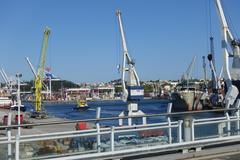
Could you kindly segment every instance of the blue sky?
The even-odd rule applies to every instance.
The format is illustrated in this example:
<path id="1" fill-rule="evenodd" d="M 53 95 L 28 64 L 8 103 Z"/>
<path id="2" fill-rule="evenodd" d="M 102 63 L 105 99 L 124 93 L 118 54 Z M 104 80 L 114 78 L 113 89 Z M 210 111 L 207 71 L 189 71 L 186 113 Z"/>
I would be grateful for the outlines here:
<path id="1" fill-rule="evenodd" d="M 135 59 L 137 71 L 141 80 L 170 79 L 178 79 L 187 67 L 194 55 L 198 58 L 193 76 L 202 77 L 201 59 L 202 55 L 206 55 L 209 50 L 209 21 L 208 6 L 209 0 L 97 0 L 23 0 L 19 1 L 15 0 L 0 0 L 0 47 L 1 61 L 0 66 L 4 67 L 6 72 L 13 75 L 18 72 L 23 73 L 23 79 L 28 80 L 33 78 L 32 74 L 26 62 L 25 57 L 28 56 L 36 68 L 38 64 L 39 60 L 44 26 L 50 26 L 51 32 L 47 54 L 47 66 L 51 66 L 54 74 L 64 79 L 71 80 L 75 82 L 94 82 L 109 81 L 120 77 L 117 71 L 117 66 L 120 62 L 121 58 L 121 42 L 116 15 L 115 14 L 116 9 L 120 9 L 122 13 L 123 22 L 130 55 Z M 231 17 L 231 27 L 240 36 L 240 16 L 239 12 L 240 0 L 223 0 L 223 4 L 228 16 Z M 220 48 L 220 30 L 219 21 L 213 1 L 211 1 L 212 31 L 215 38 L 215 50 L 217 58 L 217 67 L 219 69 L 222 62 Z"/>

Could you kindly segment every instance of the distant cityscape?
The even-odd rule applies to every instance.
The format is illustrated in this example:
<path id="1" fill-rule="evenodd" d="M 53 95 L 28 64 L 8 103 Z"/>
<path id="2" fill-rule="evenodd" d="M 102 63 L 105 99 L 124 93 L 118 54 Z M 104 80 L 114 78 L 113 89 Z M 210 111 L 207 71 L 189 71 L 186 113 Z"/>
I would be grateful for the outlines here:
<path id="1" fill-rule="evenodd" d="M 64 80 L 60 81 L 52 81 L 49 87 L 49 80 L 45 80 L 46 87 L 43 93 L 43 99 L 50 101 L 73 101 L 78 99 L 81 97 L 86 97 L 87 100 L 114 100 L 121 99 L 122 91 L 122 87 L 120 79 L 118 80 L 113 80 L 109 82 L 95 83 L 76 83 L 69 81 Z M 147 81 L 141 81 L 141 84 L 144 88 L 144 99 L 166 99 L 170 98 L 170 94 L 178 89 L 178 85 L 180 82 L 180 80 L 151 80 Z M 33 86 L 33 81 L 26 81 L 21 85 L 22 95 L 24 100 L 30 101 L 34 99 L 33 94 L 34 90 Z M 1 83 L 2 88 L 1 95 L 8 94 L 9 89 L 5 83 Z M 200 85 L 201 89 L 204 82 L 204 80 L 200 79 L 201 80 L 196 79 L 192 80 L 196 85 Z M 14 91 L 14 84 L 12 88 Z M 210 81 L 208 79 L 208 84 Z"/>

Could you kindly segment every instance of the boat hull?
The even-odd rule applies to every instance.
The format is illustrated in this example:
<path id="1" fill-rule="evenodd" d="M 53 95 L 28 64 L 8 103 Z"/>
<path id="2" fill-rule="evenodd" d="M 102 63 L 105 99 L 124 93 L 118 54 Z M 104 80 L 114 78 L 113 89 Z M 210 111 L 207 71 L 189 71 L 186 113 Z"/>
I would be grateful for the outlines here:
<path id="1" fill-rule="evenodd" d="M 89 106 L 81 107 L 77 106 L 72 108 L 75 110 L 88 110 L 90 107 Z"/>
<path id="2" fill-rule="evenodd" d="M 172 111 L 175 112 L 180 112 L 191 111 L 202 110 L 204 109 L 202 104 L 201 102 L 201 98 L 203 93 L 202 92 L 194 91 L 179 91 L 181 92 L 176 92 L 172 93 L 171 97 L 173 106 L 172 107 Z"/>
<path id="3" fill-rule="evenodd" d="M 0 109 L 10 109 L 11 105 L 12 105 L 12 101 L 10 99 L 6 98 L 0 98 Z"/>
<path id="4" fill-rule="evenodd" d="M 25 112 L 26 111 L 26 107 L 24 106 L 22 107 L 20 107 L 20 111 Z M 15 110 L 18 111 L 18 106 L 13 106 L 15 107 L 11 107 L 11 110 Z"/>

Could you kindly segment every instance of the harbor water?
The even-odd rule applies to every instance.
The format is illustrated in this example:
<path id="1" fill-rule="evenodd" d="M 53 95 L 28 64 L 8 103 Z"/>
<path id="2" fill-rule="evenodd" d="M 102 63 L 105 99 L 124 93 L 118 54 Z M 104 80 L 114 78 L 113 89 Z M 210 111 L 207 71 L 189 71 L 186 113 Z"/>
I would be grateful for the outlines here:
<path id="1" fill-rule="evenodd" d="M 96 136 L 87 136 L 67 138 L 62 138 L 50 140 L 46 140 L 22 143 L 21 142 L 20 150 L 24 153 L 29 153 L 27 154 L 21 154 L 21 159 L 26 159 L 30 157 L 48 156 L 50 155 L 55 156 L 64 153 L 68 154 L 71 153 L 77 153 L 82 154 L 90 152 L 95 153 L 100 149 L 102 153 L 111 150 L 111 136 L 107 132 L 101 135 L 100 142 L 102 144 L 99 149 L 97 144 L 98 141 Z M 88 102 L 89 109 L 85 110 L 75 110 L 72 108 L 76 107 L 76 103 L 59 103 L 57 104 L 45 103 L 45 109 L 49 116 L 60 118 L 60 119 L 73 120 L 96 119 L 96 111 L 98 107 L 101 107 L 101 118 L 117 117 L 122 111 L 127 109 L 127 103 L 119 100 L 117 101 L 100 101 Z M 132 148 L 141 147 L 148 145 L 152 146 L 168 144 L 169 142 L 169 131 L 167 128 L 163 129 L 159 129 L 146 130 L 134 130 L 126 132 L 119 132 L 114 134 L 114 138 L 115 150 L 132 149 Z M 139 109 L 143 111 L 146 115 L 166 113 L 169 101 L 165 100 L 144 100 L 139 102 Z M 195 131 L 195 138 L 198 138 L 218 135 L 218 124 L 210 124 L 212 125 L 196 126 Z M 218 117 L 223 116 L 223 113 L 207 113 L 188 115 L 189 116 L 196 119 L 203 118 Z M 156 123 L 167 122 L 167 117 L 165 116 L 147 117 L 147 123 Z M 101 121 L 100 124 L 101 128 L 109 126 L 118 126 L 118 120 L 110 120 L 108 121 Z M 178 132 L 177 128 L 172 128 L 171 143 L 178 143 L 178 137 L 177 139 Z M 183 120 L 185 118 L 182 114 L 178 116 L 170 117 L 172 122 L 173 121 Z M 26 102 L 27 109 L 28 111 L 32 109 L 32 104 Z M 138 119 L 132 122 L 134 124 L 140 124 L 142 120 Z M 3 151 L 7 150 L 6 146 L 2 146 Z M 74 124 L 71 126 L 74 131 Z M 37 130 L 37 127 L 33 128 Z M 184 133 L 182 137 L 184 139 Z"/>
<path id="2" fill-rule="evenodd" d="M 88 102 L 89 109 L 85 110 L 76 110 L 72 109 L 77 105 L 73 103 L 66 104 L 68 103 L 64 103 L 53 104 L 49 103 L 45 104 L 45 109 L 49 116 L 57 117 L 59 118 L 63 118 L 67 120 L 73 120 L 96 119 L 96 113 L 97 107 L 101 107 L 101 113 L 100 117 L 103 118 L 117 117 L 122 111 L 127 109 L 127 103 L 120 100 L 113 101 L 98 101 Z M 169 101 L 167 100 L 143 100 L 139 102 L 139 109 L 143 111 L 146 115 L 153 114 L 159 114 L 167 112 L 167 108 Z M 218 128 L 217 124 L 212 124 L 208 127 L 204 126 L 205 127 L 198 126 L 196 129 L 196 137 L 209 136 L 213 136 L 218 134 Z M 203 113 L 193 114 L 189 116 L 194 119 L 207 118 L 219 117 L 224 116 L 223 112 L 219 113 L 218 112 L 214 113 L 213 112 L 209 113 Z M 158 116 L 156 117 L 150 117 L 147 119 L 147 123 L 158 123 L 167 121 L 167 116 Z M 113 120 L 109 121 L 105 121 L 101 122 L 101 126 L 118 126 L 118 120 Z M 185 120 L 183 115 L 176 115 L 178 116 L 171 117 L 171 121 Z M 141 119 L 135 119 L 134 124 L 141 124 Z M 32 105 L 27 103 L 28 110 L 31 109 Z M 127 124 L 126 120 L 124 124 Z M 176 134 L 172 135 L 176 137 Z"/>

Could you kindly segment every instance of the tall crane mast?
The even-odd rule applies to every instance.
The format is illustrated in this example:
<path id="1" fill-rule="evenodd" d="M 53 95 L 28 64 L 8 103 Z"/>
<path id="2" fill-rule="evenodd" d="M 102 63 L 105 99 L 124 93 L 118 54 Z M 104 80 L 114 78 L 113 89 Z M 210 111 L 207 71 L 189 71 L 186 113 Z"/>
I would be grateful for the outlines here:
<path id="1" fill-rule="evenodd" d="M 207 78 L 206 67 L 206 63 L 205 56 L 202 56 L 202 61 L 203 65 L 202 63 L 204 75 L 204 89 L 207 93 Z"/>
<path id="2" fill-rule="evenodd" d="M 209 53 L 211 54 L 208 54 L 208 58 L 210 66 L 210 67 L 212 74 L 212 87 L 213 93 L 218 93 L 218 90 L 221 89 L 220 81 L 217 76 L 216 70 L 214 66 L 213 59 L 213 54 Z"/>
<path id="3" fill-rule="evenodd" d="M 41 57 L 35 80 L 35 109 L 37 113 L 40 113 L 42 110 L 42 93 L 41 95 L 43 83 L 44 73 L 46 58 L 46 53 L 48 45 L 48 40 L 50 32 L 50 28 L 46 27 L 44 31 L 44 36 L 42 46 L 41 53 Z"/>
<path id="4" fill-rule="evenodd" d="M 226 99 L 230 105 L 234 105 L 233 104 L 238 97 L 239 99 L 240 81 L 240 41 L 234 38 L 228 26 L 220 0 L 215 0 L 216 7 L 220 18 L 222 29 L 222 42 L 223 62 L 223 73 L 227 88 L 227 92 L 225 97 L 225 101 Z M 232 65 L 230 68 L 229 63 L 229 59 L 232 58 Z M 230 47 L 232 51 L 232 54 L 229 50 Z"/>
<path id="5" fill-rule="evenodd" d="M 218 88 L 219 90 L 219 87 L 217 83 L 218 83 L 216 72 L 215 58 L 214 45 L 214 39 L 211 35 L 210 40 L 210 53 L 208 55 L 208 59 L 210 64 L 212 79 L 212 88 L 215 93 Z"/>
<path id="6" fill-rule="evenodd" d="M 138 110 L 138 101 L 143 98 L 144 92 L 143 88 L 140 84 L 139 78 L 136 71 L 135 66 L 135 64 L 131 58 L 128 52 L 125 36 L 122 23 L 121 14 L 120 10 L 117 10 L 116 14 L 118 19 L 120 32 L 121 33 L 123 52 L 123 57 L 121 71 L 122 95 L 122 99 L 128 103 L 128 116 L 139 115 L 144 115 L 144 113 L 140 110 Z M 128 125 L 132 125 L 132 120 L 130 117 L 128 120 Z M 125 83 L 126 73 L 127 71 L 128 75 L 127 83 Z M 123 112 L 118 116 L 124 116 L 124 112 Z M 118 123 L 121 125 L 123 124 L 122 120 Z M 143 121 L 144 125 L 146 122 L 146 121 L 144 118 Z"/>

